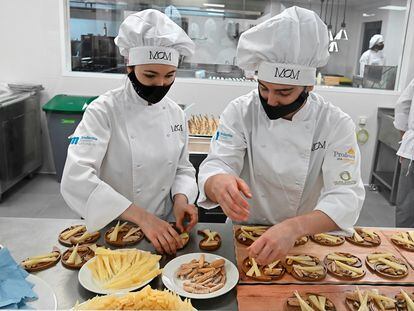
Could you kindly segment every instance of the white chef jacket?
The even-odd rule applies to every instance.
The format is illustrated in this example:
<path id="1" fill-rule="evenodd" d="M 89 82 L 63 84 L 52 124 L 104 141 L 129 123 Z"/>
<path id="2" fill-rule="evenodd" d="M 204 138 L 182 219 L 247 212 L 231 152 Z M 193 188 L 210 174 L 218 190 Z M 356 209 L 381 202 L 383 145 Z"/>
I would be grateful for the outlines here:
<path id="1" fill-rule="evenodd" d="M 292 121 L 283 119 L 269 120 L 262 106 L 256 89 L 251 92 L 232 101 L 221 115 L 218 131 L 212 139 L 209 155 L 201 165 L 198 178 L 200 195 L 198 204 L 207 209 L 218 206 L 205 197 L 204 184 L 209 177 L 221 173 L 226 173 L 239 176 L 249 185 L 253 196 L 249 201 L 250 209 L 249 224 L 275 224 L 289 218 L 315 210 L 319 210 L 325 213 L 341 228 L 349 233 L 351 228 L 357 220 L 365 197 L 365 192 L 360 173 L 360 154 L 356 139 L 354 123 L 350 117 L 315 93 L 310 93 L 306 103 L 294 116 Z"/>
<path id="2" fill-rule="evenodd" d="M 162 219 L 170 219 L 172 215 L 172 197 L 179 192 L 186 195 L 189 203 L 194 203 L 198 192 L 195 177 L 195 171 L 188 158 L 188 139 L 186 122 L 184 112 L 173 101 L 166 97 L 157 104 L 150 105 L 137 95 L 128 79 L 125 86 L 108 92 L 98 98 L 89 105 L 85 112 L 82 120 L 71 138 L 61 184 L 61 192 L 68 205 L 76 212 L 85 218 L 87 229 L 93 231 L 100 229 L 119 216 L 133 203 L 137 204 Z"/>
<path id="3" fill-rule="evenodd" d="M 364 77 L 364 71 L 365 65 L 373 65 L 384 66 L 385 64 L 385 56 L 383 50 L 378 51 L 374 51 L 370 49 L 369 49 L 362 54 L 360 58 L 360 76 Z"/>
<path id="4" fill-rule="evenodd" d="M 414 78 L 403 92 L 399 98 L 395 107 L 395 118 L 394 125 L 398 130 L 406 132 L 405 133 L 402 139 L 400 147 L 397 153 L 400 156 L 414 161 L 414 108 L 412 108 L 414 96 Z"/>

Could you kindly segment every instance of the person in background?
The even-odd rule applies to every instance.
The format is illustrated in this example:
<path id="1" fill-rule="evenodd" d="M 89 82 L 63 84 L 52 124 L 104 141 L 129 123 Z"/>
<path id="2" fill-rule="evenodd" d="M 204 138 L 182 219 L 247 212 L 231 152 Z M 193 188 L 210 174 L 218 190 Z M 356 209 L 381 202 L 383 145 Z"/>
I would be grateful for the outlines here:
<path id="1" fill-rule="evenodd" d="M 400 157 L 401 167 L 398 189 L 396 207 L 396 227 L 414 227 L 414 175 L 412 163 L 414 156 L 414 100 L 414 78 L 400 96 L 395 107 L 395 118 L 394 125 L 396 129 L 400 130 L 402 139 L 400 147 L 397 153 Z"/>
<path id="2" fill-rule="evenodd" d="M 379 34 L 374 34 L 371 38 L 369 42 L 369 49 L 362 54 L 360 58 L 360 76 L 363 77 L 364 75 L 364 70 L 366 65 L 372 65 L 385 66 L 385 56 L 383 51 L 384 45 L 384 41 L 383 36 Z"/>
<path id="3" fill-rule="evenodd" d="M 325 65 L 329 59 L 327 27 L 313 11 L 294 6 L 246 31 L 240 37 L 237 49 L 237 62 L 243 70 L 258 70 L 258 89 L 231 101 L 222 114 L 217 132 L 212 140 L 209 155 L 201 165 L 198 178 L 200 195 L 198 205 L 207 209 L 220 205 L 226 215 L 233 221 L 240 223 L 272 225 L 269 229 L 249 247 L 249 256 L 257 259 L 258 264 L 267 264 L 286 255 L 298 238 L 307 235 L 343 229 L 350 233 L 359 216 L 365 194 L 360 171 L 360 154 L 356 139 L 354 123 L 349 116 L 313 92 L 317 68 Z"/>
<path id="4" fill-rule="evenodd" d="M 103 94 L 88 106 L 81 122 L 72 136 L 77 138 L 70 144 L 61 184 L 61 192 L 68 205 L 84 218 L 89 231 L 99 230 L 118 217 L 137 224 L 159 252 L 175 253 L 182 244 L 179 235 L 167 221 L 176 220 L 177 226 L 181 231 L 189 231 L 198 221 L 197 209 L 193 204 L 197 195 L 195 170 L 189 161 L 187 127 L 184 113 L 177 104 L 165 96 L 173 83 L 180 55 L 188 56 L 193 53 L 195 45 L 183 30 L 162 13 L 155 10 L 145 10 L 128 16 L 121 25 L 115 41 L 126 61 L 128 76 L 124 86 Z M 183 226 L 185 219 L 189 220 L 188 227 Z"/>

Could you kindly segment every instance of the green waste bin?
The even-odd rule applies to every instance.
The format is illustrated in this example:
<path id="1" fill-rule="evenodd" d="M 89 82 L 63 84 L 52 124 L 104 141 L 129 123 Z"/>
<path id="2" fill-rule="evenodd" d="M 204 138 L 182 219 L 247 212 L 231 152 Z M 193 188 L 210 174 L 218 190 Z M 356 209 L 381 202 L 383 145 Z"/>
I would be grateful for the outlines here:
<path id="1" fill-rule="evenodd" d="M 82 118 L 84 110 L 86 109 L 87 105 L 97 98 L 97 96 L 90 97 L 80 96 L 64 95 L 60 94 L 55 96 L 45 104 L 42 108 L 45 112 L 46 116 L 53 155 L 55 165 L 57 180 L 59 182 L 61 181 L 63 170 L 67 155 L 67 150 L 70 141 L 68 137 L 72 135 Z"/>

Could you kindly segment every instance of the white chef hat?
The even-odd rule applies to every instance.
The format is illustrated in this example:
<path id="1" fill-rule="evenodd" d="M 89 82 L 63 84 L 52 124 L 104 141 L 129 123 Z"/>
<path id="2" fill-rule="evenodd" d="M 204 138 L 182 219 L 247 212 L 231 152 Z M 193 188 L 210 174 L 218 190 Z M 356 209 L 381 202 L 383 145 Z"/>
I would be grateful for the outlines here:
<path id="1" fill-rule="evenodd" d="M 371 48 L 377 44 L 385 42 L 384 41 L 384 40 L 383 36 L 379 34 L 376 34 L 372 36 L 369 42 L 369 48 Z"/>
<path id="2" fill-rule="evenodd" d="M 119 48 L 120 54 L 126 58 L 128 62 L 128 66 L 143 64 L 150 64 L 152 63 L 178 66 L 179 55 L 190 56 L 194 53 L 195 45 L 182 28 L 176 24 L 162 12 L 152 9 L 148 9 L 129 15 L 121 24 L 118 35 L 115 39 L 115 43 Z"/>
<path id="3" fill-rule="evenodd" d="M 258 70 L 258 78 L 268 82 L 281 84 L 300 85 L 315 85 L 316 68 L 324 66 L 328 61 L 329 56 L 328 47 L 329 41 L 327 27 L 315 12 L 295 6 L 285 10 L 279 14 L 259 24 L 243 33 L 240 38 L 237 49 L 237 58 L 238 66 L 246 70 Z"/>

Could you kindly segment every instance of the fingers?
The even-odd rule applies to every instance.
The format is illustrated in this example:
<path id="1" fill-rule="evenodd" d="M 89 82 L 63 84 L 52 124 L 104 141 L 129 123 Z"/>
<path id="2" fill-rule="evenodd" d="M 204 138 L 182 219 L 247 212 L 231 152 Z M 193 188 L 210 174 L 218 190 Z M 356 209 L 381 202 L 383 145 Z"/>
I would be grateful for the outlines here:
<path id="1" fill-rule="evenodd" d="M 191 230 L 198 222 L 198 209 L 193 205 L 189 205 L 188 212 L 188 214 L 190 218 L 190 222 L 185 229 L 186 232 L 192 231 Z"/>
<path id="2" fill-rule="evenodd" d="M 228 189 L 228 193 L 229 193 L 234 203 L 235 204 L 239 206 L 248 216 L 249 214 L 249 205 L 247 201 L 246 201 L 238 190 L 233 188 L 229 188 L 231 189 Z"/>
<path id="3" fill-rule="evenodd" d="M 150 236 L 148 237 L 151 242 L 158 253 L 164 253 L 163 247 L 161 245 L 157 238 L 157 236 Z"/>
<path id="4" fill-rule="evenodd" d="M 257 257 L 265 246 L 266 242 L 262 237 L 260 237 L 247 248 L 247 249 L 249 252 L 249 257 L 256 258 L 258 258 Z"/>
<path id="5" fill-rule="evenodd" d="M 182 248 L 183 246 L 182 241 L 178 233 L 171 227 L 173 226 L 168 225 L 168 231 L 173 240 L 171 241 L 175 243 L 177 249 L 178 248 Z"/>
<path id="6" fill-rule="evenodd" d="M 249 187 L 244 180 L 240 178 L 236 178 L 237 185 L 239 190 L 248 198 L 252 198 L 252 196 L 251 191 Z"/>
<path id="7" fill-rule="evenodd" d="M 181 233 L 185 231 L 184 228 L 183 224 L 185 217 L 185 213 L 178 213 L 174 216 L 176 216 L 176 226 L 180 231 Z"/>
<path id="8" fill-rule="evenodd" d="M 219 203 L 223 210 L 225 214 L 233 220 L 236 221 L 243 221 L 246 217 L 246 215 L 242 215 L 242 214 L 238 212 L 237 207 L 233 207 L 233 202 L 229 194 L 227 193 L 223 193 L 220 198 Z"/>
<path id="9" fill-rule="evenodd" d="M 268 245 L 266 244 L 262 249 L 256 258 L 257 263 L 261 265 L 264 265 L 270 263 L 270 256 L 272 252 L 272 248 Z"/>
<path id="10" fill-rule="evenodd" d="M 166 253 L 171 254 L 175 253 L 175 243 L 173 243 L 173 240 L 167 236 L 163 234 L 159 234 L 157 237 L 163 249 Z"/>
<path id="11" fill-rule="evenodd" d="M 222 194 L 220 202 L 219 202 L 221 207 L 223 208 L 226 213 L 228 217 L 235 221 L 245 221 L 248 219 L 249 215 L 245 210 L 246 209 L 241 208 L 236 204 L 234 202 L 231 196 L 226 192 Z"/>

